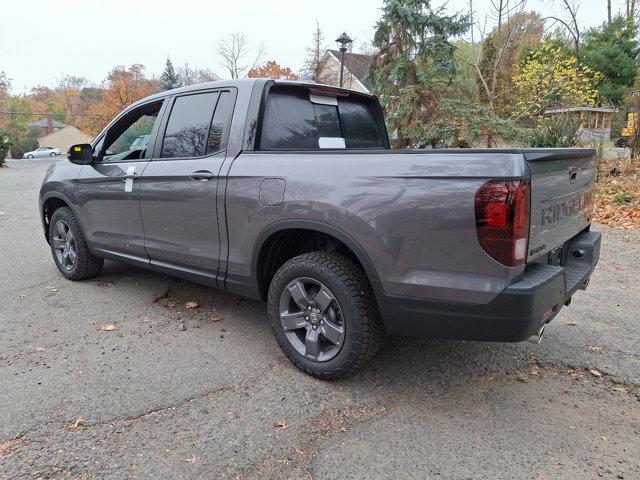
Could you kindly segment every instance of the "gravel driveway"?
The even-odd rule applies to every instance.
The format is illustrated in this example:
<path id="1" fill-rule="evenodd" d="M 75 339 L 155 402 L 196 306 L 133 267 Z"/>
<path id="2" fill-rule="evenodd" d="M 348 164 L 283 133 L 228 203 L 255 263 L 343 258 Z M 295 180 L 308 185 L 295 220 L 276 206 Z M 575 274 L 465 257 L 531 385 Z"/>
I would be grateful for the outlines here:
<path id="1" fill-rule="evenodd" d="M 369 368 L 348 379 L 331 383 L 312 379 L 290 365 L 278 348 L 267 323 L 264 305 L 173 278 L 109 262 L 99 277 L 79 284 L 59 277 L 41 231 L 37 210 L 37 191 L 50 160 L 10 160 L 0 176 L 0 478 L 350 478 L 539 479 L 640 478 L 640 234 L 606 229 L 601 258 L 589 289 L 575 295 L 573 304 L 550 323 L 541 346 L 390 338 L 378 359 Z M 199 302 L 198 308 L 186 309 L 187 301 Z"/>

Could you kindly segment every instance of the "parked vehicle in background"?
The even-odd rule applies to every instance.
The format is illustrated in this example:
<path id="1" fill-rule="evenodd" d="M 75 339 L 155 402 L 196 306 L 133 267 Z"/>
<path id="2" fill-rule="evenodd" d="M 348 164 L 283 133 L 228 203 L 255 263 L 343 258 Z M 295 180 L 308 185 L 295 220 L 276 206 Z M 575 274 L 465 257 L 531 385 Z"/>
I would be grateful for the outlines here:
<path id="1" fill-rule="evenodd" d="M 539 341 L 545 328 L 578 289 L 585 289 L 599 257 L 600 234 L 589 230 L 595 180 L 594 149 L 497 149 L 391 150 L 379 102 L 375 96 L 314 84 L 257 79 L 215 82 L 163 92 L 141 100 L 122 112 L 92 143 L 72 146 L 68 160 L 50 166 L 40 192 L 40 214 L 57 269 L 67 278 L 80 281 L 98 274 L 105 258 L 130 263 L 266 301 L 274 336 L 289 359 L 302 370 L 320 378 L 337 378 L 363 366 L 376 352 L 385 334 L 491 341 Z M 147 143 L 136 140 L 148 134 Z"/>
<path id="2" fill-rule="evenodd" d="M 23 158 L 27 158 L 29 159 L 41 157 L 54 157 L 61 154 L 60 148 L 45 147 L 41 147 L 37 149 L 23 154 Z"/>

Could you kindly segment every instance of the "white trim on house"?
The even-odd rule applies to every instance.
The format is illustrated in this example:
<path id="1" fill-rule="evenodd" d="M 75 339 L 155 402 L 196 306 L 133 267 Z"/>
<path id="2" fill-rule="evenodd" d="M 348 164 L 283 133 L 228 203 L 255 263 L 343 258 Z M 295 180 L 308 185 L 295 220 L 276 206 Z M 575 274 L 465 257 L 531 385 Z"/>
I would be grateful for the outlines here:
<path id="1" fill-rule="evenodd" d="M 345 72 L 349 72 L 348 73 L 358 84 L 365 92 L 370 93 L 371 93 L 371 91 L 348 69 L 346 64 L 345 63 L 344 68 Z M 338 63 L 338 67 L 340 67 L 340 61 L 329 49 L 325 52 Z"/>

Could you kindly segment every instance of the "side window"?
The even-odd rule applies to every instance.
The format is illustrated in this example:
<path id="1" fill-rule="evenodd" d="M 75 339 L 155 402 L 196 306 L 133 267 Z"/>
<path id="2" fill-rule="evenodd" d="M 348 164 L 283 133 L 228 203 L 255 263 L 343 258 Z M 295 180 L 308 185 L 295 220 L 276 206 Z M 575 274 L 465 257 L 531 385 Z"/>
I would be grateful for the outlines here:
<path id="1" fill-rule="evenodd" d="M 222 142 L 225 129 L 228 129 L 231 122 L 231 115 L 233 111 L 232 98 L 231 93 L 227 91 L 221 92 L 216 106 L 214 115 L 212 119 L 208 137 L 208 141 L 206 153 L 209 154 L 214 153 L 224 148 Z"/>
<path id="2" fill-rule="evenodd" d="M 273 89 L 268 95 L 264 114 L 260 140 L 260 149 L 267 150 L 287 149 L 314 150 L 325 148 L 385 148 L 383 133 L 377 125 L 376 118 L 366 98 L 358 97 L 353 99 L 326 95 L 315 95 L 301 89 L 289 89 L 285 90 Z"/>
<path id="3" fill-rule="evenodd" d="M 211 92 L 206 93 L 182 96 L 176 98 L 168 120 L 162 146 L 161 158 L 179 158 L 198 157 L 220 150 L 223 136 L 223 127 L 226 121 L 225 105 L 228 105 L 229 92 Z"/>
<path id="4" fill-rule="evenodd" d="M 369 106 L 365 104 L 345 98 L 338 100 L 338 107 L 343 131 L 347 148 L 384 148 L 383 137 L 373 115 Z"/>
<path id="5" fill-rule="evenodd" d="M 94 150 L 103 153 L 103 162 L 111 162 L 143 158 L 148 144 L 151 133 L 161 107 L 163 102 L 159 102 L 141 107 L 128 114 L 110 128 L 103 140 L 101 140 Z"/>

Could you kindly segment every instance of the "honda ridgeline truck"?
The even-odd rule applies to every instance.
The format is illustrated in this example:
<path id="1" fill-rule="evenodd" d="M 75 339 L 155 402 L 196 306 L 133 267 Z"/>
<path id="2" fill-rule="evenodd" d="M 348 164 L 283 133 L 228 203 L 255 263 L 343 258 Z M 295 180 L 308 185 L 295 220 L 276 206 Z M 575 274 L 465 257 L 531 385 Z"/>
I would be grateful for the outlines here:
<path id="1" fill-rule="evenodd" d="M 323 378 L 337 378 L 362 366 L 376 353 L 384 334 L 505 342 L 540 339 L 546 326 L 579 289 L 584 289 L 599 258 L 600 233 L 589 231 L 595 178 L 594 150 L 586 149 L 499 149 L 391 150 L 379 102 L 374 96 L 315 84 L 255 79 L 206 83 L 164 92 L 140 100 L 119 114 L 92 143 L 72 146 L 67 159 L 49 167 L 40 192 L 40 210 L 45 235 L 60 273 L 72 280 L 83 280 L 98 275 L 105 259 L 129 263 L 267 302 L 268 314 L 277 341 L 289 359 L 305 372 Z"/>

